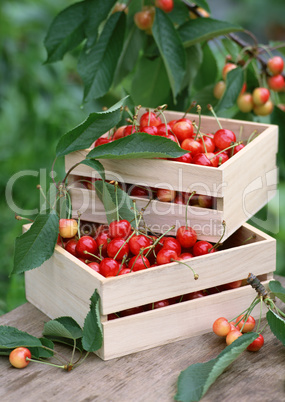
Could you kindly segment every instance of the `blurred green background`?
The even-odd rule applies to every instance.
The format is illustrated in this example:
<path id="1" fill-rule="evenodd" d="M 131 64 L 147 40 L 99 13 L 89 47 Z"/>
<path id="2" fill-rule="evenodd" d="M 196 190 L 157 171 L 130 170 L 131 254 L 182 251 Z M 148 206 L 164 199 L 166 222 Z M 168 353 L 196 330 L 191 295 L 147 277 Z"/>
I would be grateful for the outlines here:
<path id="1" fill-rule="evenodd" d="M 40 196 L 36 186 L 40 181 L 39 171 L 49 183 L 49 175 L 55 153 L 55 147 L 60 136 L 82 121 L 90 111 L 99 108 L 100 104 L 87 105 L 83 110 L 80 106 L 82 99 L 82 86 L 76 70 L 76 58 L 68 54 L 62 62 L 49 65 L 44 64 L 46 54 L 43 43 L 48 27 L 55 15 L 73 2 L 65 0 L 24 0 L 20 1 L 2 0 L 0 4 L 1 21 L 0 26 L 1 49 L 0 70 L 0 125 L 1 129 L 0 142 L 0 151 L 1 173 L 0 177 L 1 207 L 0 245 L 1 249 L 0 284 L 0 315 L 25 302 L 23 275 L 16 275 L 9 277 L 13 263 L 14 240 L 21 232 L 22 222 L 15 220 L 14 213 L 6 203 L 5 190 L 8 180 L 16 173 L 22 170 L 30 170 L 29 175 L 16 181 L 13 190 L 13 199 L 16 205 L 25 209 L 38 208 Z M 268 1 L 260 0 L 257 7 L 256 1 L 246 0 L 241 1 L 209 0 L 213 18 L 236 22 L 255 33 L 260 41 L 267 44 L 269 40 L 285 40 L 284 1 L 272 0 L 268 6 Z M 283 205 L 285 201 L 284 167 L 281 167 L 279 194 L 252 222 L 257 225 L 265 215 L 275 222 L 276 234 L 273 234 L 278 240 L 278 261 L 277 272 L 285 276 L 285 217 Z M 56 163 L 56 170 L 61 178 L 63 173 L 63 160 Z"/>

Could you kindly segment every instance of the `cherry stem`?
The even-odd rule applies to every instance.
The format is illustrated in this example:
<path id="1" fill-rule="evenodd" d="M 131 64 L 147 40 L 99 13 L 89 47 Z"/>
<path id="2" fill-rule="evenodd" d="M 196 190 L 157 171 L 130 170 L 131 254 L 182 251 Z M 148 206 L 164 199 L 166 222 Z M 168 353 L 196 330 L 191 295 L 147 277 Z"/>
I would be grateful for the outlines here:
<path id="1" fill-rule="evenodd" d="M 257 134 L 257 130 L 254 130 L 250 136 L 247 141 L 247 145 L 248 144 L 253 140 L 255 135 Z"/>
<path id="2" fill-rule="evenodd" d="M 155 240 L 153 244 L 150 246 L 148 247 L 150 248 L 148 252 L 146 253 L 145 257 L 147 257 L 150 252 L 152 248 L 154 248 L 165 235 L 176 227 L 175 226 L 174 224 L 173 226 L 171 226 L 168 230 Z"/>
<path id="3" fill-rule="evenodd" d="M 226 227 L 226 223 L 224 220 L 222 223 L 223 228 L 223 232 L 220 238 L 216 244 L 208 250 L 208 253 L 210 253 L 212 249 L 217 249 L 220 245 L 221 242 L 225 234 Z"/>
<path id="4" fill-rule="evenodd" d="M 15 219 L 20 221 L 21 220 L 26 220 L 33 223 L 34 221 L 31 219 L 20 216 L 15 214 Z"/>
<path id="5" fill-rule="evenodd" d="M 198 134 L 199 136 L 201 124 L 201 106 L 199 105 L 197 105 L 197 111 L 199 116 L 199 120 L 197 130 L 197 132 L 194 138 L 196 141 Z"/>
<path id="6" fill-rule="evenodd" d="M 116 260 L 117 257 L 120 252 L 125 245 L 127 243 L 128 243 L 132 236 L 134 236 L 136 232 L 134 230 L 131 234 L 125 241 L 119 249 L 113 259 Z"/>
<path id="7" fill-rule="evenodd" d="M 71 217 L 72 211 L 72 203 L 70 195 L 68 191 L 65 191 L 65 195 L 68 199 L 68 219 L 72 218 Z"/>
<path id="8" fill-rule="evenodd" d="M 117 194 L 118 186 L 118 182 L 116 181 L 114 185 L 115 187 L 115 199 L 116 205 L 115 205 L 116 207 L 117 221 L 119 221 L 119 217 L 118 202 L 118 198 Z"/>
<path id="9" fill-rule="evenodd" d="M 256 331 L 258 333 L 261 322 L 262 315 L 263 299 L 264 298 L 260 297 L 260 311 L 258 325 Z"/>
<path id="10" fill-rule="evenodd" d="M 85 361 L 88 356 L 90 352 L 87 352 L 81 360 L 77 363 L 73 365 L 74 368 L 79 366 Z"/>
<path id="11" fill-rule="evenodd" d="M 208 104 L 207 106 L 208 108 L 215 118 L 221 130 L 223 128 L 212 106 L 213 105 Z"/>
<path id="12" fill-rule="evenodd" d="M 127 258 L 127 255 L 124 255 L 122 260 L 119 266 L 119 269 L 116 275 L 114 276 L 118 276 L 122 269 L 123 265 L 125 262 Z"/>
<path id="13" fill-rule="evenodd" d="M 81 161 L 77 163 L 70 168 L 66 174 L 63 180 L 62 179 L 62 184 L 66 184 L 65 183 L 68 177 L 72 170 L 73 170 L 80 164 L 81 164 L 82 161 Z"/>
<path id="14" fill-rule="evenodd" d="M 220 151 L 213 156 L 214 157 L 209 158 L 210 161 L 217 156 L 222 153 L 237 146 L 238 145 L 239 145 L 243 142 L 241 141 L 237 142 L 232 143 L 229 147 L 228 147 Z"/>
<path id="15" fill-rule="evenodd" d="M 182 264 L 186 266 L 186 267 L 191 269 L 194 275 L 194 279 L 197 280 L 199 279 L 199 275 L 196 273 L 192 267 L 188 265 L 184 262 L 180 260 L 172 259 L 171 260 L 171 261 L 175 262 L 179 262 L 177 263 Z"/>
<path id="16" fill-rule="evenodd" d="M 58 365 L 51 363 L 43 361 L 33 359 L 26 357 L 26 361 L 36 362 L 37 363 L 49 365 L 54 367 L 63 368 L 61 369 L 66 369 L 66 365 Z"/>
<path id="17" fill-rule="evenodd" d="M 101 260 L 103 259 L 91 253 L 86 250 L 84 250 L 84 254 L 89 255 L 99 260 L 99 261 L 103 261 Z"/>
<path id="18" fill-rule="evenodd" d="M 189 113 L 192 108 L 196 106 L 197 102 L 195 101 L 193 101 L 185 112 L 182 118 L 186 118 L 184 117 Z"/>
<path id="19" fill-rule="evenodd" d="M 253 239 L 256 239 L 256 234 L 254 234 L 252 235 L 246 239 L 240 244 L 243 245 L 249 241 Z"/>
<path id="20" fill-rule="evenodd" d="M 187 221 L 188 215 L 188 207 L 191 199 L 196 193 L 196 191 L 193 191 L 190 195 L 188 199 L 186 204 L 185 215 L 185 227 L 187 231 L 188 229 L 188 225 Z"/>

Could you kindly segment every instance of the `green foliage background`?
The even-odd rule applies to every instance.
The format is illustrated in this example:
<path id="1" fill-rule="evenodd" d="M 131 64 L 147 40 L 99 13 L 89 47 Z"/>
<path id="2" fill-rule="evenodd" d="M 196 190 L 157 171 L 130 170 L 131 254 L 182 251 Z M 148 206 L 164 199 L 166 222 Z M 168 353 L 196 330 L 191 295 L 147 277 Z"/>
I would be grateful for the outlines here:
<path id="1" fill-rule="evenodd" d="M 16 221 L 13 213 L 7 204 L 5 196 L 6 183 L 13 175 L 21 170 L 33 170 L 37 176 L 26 176 L 15 183 L 13 197 L 15 204 L 24 209 L 39 208 L 40 195 L 36 187 L 40 180 L 39 171 L 49 184 L 52 163 L 55 153 L 55 148 L 60 136 L 81 122 L 91 111 L 100 110 L 103 105 L 109 106 L 123 96 L 119 86 L 102 99 L 88 103 L 84 109 L 80 108 L 83 90 L 82 83 L 76 69 L 78 50 L 65 56 L 63 62 L 45 65 L 46 53 L 43 45 L 43 41 L 52 20 L 58 12 L 74 2 L 63 0 L 2 0 L 0 6 L 0 14 L 2 18 L 0 26 L 0 36 L 2 40 L 2 56 L 0 60 L 0 125 L 1 129 L 0 142 L 0 159 L 1 165 L 0 188 L 2 196 L 0 201 L 1 215 L 0 238 L 1 255 L 0 278 L 0 314 L 7 312 L 25 301 L 23 275 L 14 275 L 9 277 L 13 264 L 14 240 L 21 232 L 21 222 Z M 265 0 L 260 1 L 256 10 L 256 2 L 245 0 L 232 3 L 227 9 L 223 1 L 210 0 L 209 4 L 214 18 L 234 22 L 253 30 L 265 44 L 269 39 L 280 40 L 285 31 L 284 22 L 280 17 L 282 13 L 282 0 L 271 2 L 270 8 Z M 258 214 L 261 221 L 267 213 L 276 223 L 280 217 L 279 231 L 276 235 L 278 242 L 278 261 L 277 272 L 285 276 L 285 215 L 281 208 L 285 201 L 284 166 L 280 163 L 280 182 L 279 191 L 280 215 L 279 210 L 278 197 L 265 209 Z M 144 99 L 140 96 L 148 85 L 145 81 L 134 92 L 142 104 Z M 56 172 L 61 178 L 63 174 L 63 161 L 56 164 Z M 279 136 L 285 135 L 283 120 Z M 203 87 L 202 77 L 198 77 L 197 85 Z M 167 80 L 162 70 L 159 80 Z M 141 76 L 140 66 L 134 74 Z M 155 99 L 155 104 L 150 106 L 157 106 L 161 99 Z M 131 86 L 131 82 L 126 82 L 125 87 Z M 284 149 L 279 149 L 283 156 L 284 162 Z M 161 72 L 161 65 L 156 68 Z M 269 20 L 268 11 L 272 14 Z M 267 21 L 271 21 L 269 25 L 265 25 Z M 252 224 L 258 224 L 256 219 Z"/>

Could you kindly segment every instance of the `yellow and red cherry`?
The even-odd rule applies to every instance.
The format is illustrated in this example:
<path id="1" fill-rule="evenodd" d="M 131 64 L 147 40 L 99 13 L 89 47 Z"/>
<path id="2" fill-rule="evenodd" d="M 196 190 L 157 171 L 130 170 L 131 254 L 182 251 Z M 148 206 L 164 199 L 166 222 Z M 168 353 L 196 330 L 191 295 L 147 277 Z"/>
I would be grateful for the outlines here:
<path id="1" fill-rule="evenodd" d="M 77 234 L 78 230 L 78 225 L 76 220 L 74 219 L 60 219 L 59 222 L 59 233 L 61 237 L 68 239 L 68 238 L 72 238 Z"/>
<path id="2" fill-rule="evenodd" d="M 267 67 L 270 73 L 274 74 L 272 75 L 277 75 L 281 73 L 282 73 L 284 66 L 284 62 L 282 57 L 278 56 L 273 56 L 275 57 L 270 58 L 267 63 Z"/>
<path id="3" fill-rule="evenodd" d="M 11 351 L 11 352 L 9 356 L 9 360 L 12 366 L 19 369 L 24 368 L 30 363 L 29 359 L 31 359 L 31 351 L 25 347 L 18 347 Z"/>
<path id="4" fill-rule="evenodd" d="M 159 189 L 161 188 L 157 189 L 157 193 L 156 195 L 158 200 L 164 202 L 170 202 L 174 201 L 174 200 L 176 196 L 176 192 L 175 190 L 165 189 Z"/>
<path id="5" fill-rule="evenodd" d="M 244 94 L 240 94 L 237 99 L 237 105 L 240 111 L 244 113 L 248 113 L 252 111 L 254 104 L 252 95 L 249 93 L 242 93 Z"/>
<path id="6" fill-rule="evenodd" d="M 217 99 L 221 99 L 224 93 L 226 88 L 226 84 L 225 81 L 221 80 L 222 81 L 217 82 L 214 87 L 213 92 L 214 97 Z"/>
<path id="7" fill-rule="evenodd" d="M 249 315 L 245 322 L 244 318 L 247 318 L 243 315 L 240 315 L 236 320 L 237 327 L 241 330 L 241 328 L 243 333 L 250 332 L 254 329 L 255 325 L 255 319 L 251 316 Z M 243 326 L 243 330 L 242 328 Z"/>
<path id="8" fill-rule="evenodd" d="M 214 333 L 219 336 L 223 337 L 227 336 L 230 331 L 231 331 L 231 327 L 230 324 L 226 318 L 222 317 L 220 317 L 214 321 L 212 328 Z"/>
<path id="9" fill-rule="evenodd" d="M 144 6 L 142 10 L 134 14 L 134 21 L 137 27 L 142 30 L 146 31 L 150 30 L 153 24 L 155 12 L 155 8 L 152 6 Z"/>
<path id="10" fill-rule="evenodd" d="M 238 67 L 237 66 L 237 65 L 233 63 L 228 63 L 223 67 L 222 74 L 223 80 L 226 81 L 226 77 L 229 72 Z"/>
<path id="11" fill-rule="evenodd" d="M 229 345 L 233 343 L 238 337 L 242 336 L 242 333 L 236 329 L 234 330 L 233 330 L 228 333 L 226 337 L 226 341 L 227 345 Z"/>
<path id="12" fill-rule="evenodd" d="M 265 104 L 259 105 L 255 105 L 253 109 L 254 113 L 257 115 L 263 116 L 267 116 L 267 115 L 271 114 L 274 108 L 274 106 L 273 102 L 269 99 Z"/>
<path id="13" fill-rule="evenodd" d="M 121 126 L 117 129 L 113 135 L 112 139 L 114 140 L 124 137 L 124 130 L 127 126 L 128 125 L 125 125 Z"/>
<path id="14" fill-rule="evenodd" d="M 259 87 L 254 89 L 252 94 L 253 102 L 255 106 L 260 106 L 266 104 L 270 97 L 270 92 L 267 88 L 263 87 Z"/>

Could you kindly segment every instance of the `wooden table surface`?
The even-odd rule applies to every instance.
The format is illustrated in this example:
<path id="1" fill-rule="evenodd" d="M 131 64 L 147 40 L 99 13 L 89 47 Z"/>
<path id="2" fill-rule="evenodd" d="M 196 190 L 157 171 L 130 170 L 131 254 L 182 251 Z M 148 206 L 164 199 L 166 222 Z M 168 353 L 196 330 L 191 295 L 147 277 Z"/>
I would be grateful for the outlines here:
<path id="1" fill-rule="evenodd" d="M 176 391 L 177 380 L 179 373 L 190 365 L 199 362 L 204 362 L 217 356 L 225 348 L 225 341 L 212 333 L 158 347 L 138 353 L 104 362 L 92 353 L 83 364 L 74 370 L 69 372 L 49 366 L 30 362 L 28 367 L 22 370 L 16 369 L 11 366 L 7 356 L 0 356 L 0 402 L 6 402 L 28 402 L 61 401 L 86 402 L 90 401 L 115 402 L 165 402 L 172 401 Z M 210 388 L 204 397 L 202 402 L 211 401 L 243 402 L 247 401 L 278 402 L 285 401 L 285 349 L 282 345 L 272 334 L 267 327 L 264 332 L 265 342 L 263 349 L 257 353 L 244 352 L 218 379 Z M 0 324 L 14 326 L 36 336 L 41 336 L 44 322 L 50 319 L 28 302 L 0 318 Z M 69 356 L 71 349 L 56 344 L 56 349 Z M 277 277 L 281 282 L 285 285 L 285 278 Z"/>

